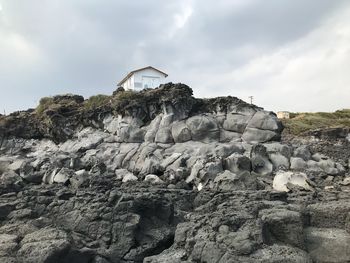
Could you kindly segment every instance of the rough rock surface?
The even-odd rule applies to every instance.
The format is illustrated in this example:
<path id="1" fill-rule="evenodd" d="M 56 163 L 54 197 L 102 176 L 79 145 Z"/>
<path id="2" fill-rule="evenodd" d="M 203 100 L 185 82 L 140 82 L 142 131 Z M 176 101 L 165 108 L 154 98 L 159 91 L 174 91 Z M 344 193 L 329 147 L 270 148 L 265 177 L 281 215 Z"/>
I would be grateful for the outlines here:
<path id="1" fill-rule="evenodd" d="M 119 96 L 116 104 L 109 103 L 93 110 L 85 110 L 82 96 L 54 96 L 55 106 L 40 112 L 28 111 L 0 117 L 0 262 L 209 262 L 350 262 L 350 186 L 348 141 L 343 136 L 332 142 L 312 137 L 281 139 L 282 125 L 274 114 L 232 97 L 223 97 L 211 99 L 195 99 L 187 86 L 180 84 L 167 84 L 157 89 L 144 91 L 131 95 L 120 90 L 112 96 Z"/>

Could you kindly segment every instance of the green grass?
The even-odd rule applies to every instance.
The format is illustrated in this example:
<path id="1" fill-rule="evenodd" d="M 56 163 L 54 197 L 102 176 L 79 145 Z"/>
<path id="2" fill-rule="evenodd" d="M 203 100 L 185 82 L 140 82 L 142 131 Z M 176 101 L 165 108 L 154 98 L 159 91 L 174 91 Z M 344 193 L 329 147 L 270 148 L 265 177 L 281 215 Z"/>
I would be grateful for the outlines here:
<path id="1" fill-rule="evenodd" d="M 290 113 L 291 119 L 283 119 L 282 121 L 284 125 L 287 132 L 296 135 L 298 135 L 308 131 L 323 128 L 346 127 L 350 127 L 350 109 L 342 109 L 344 110 L 339 110 L 335 112 L 327 112 L 305 113 Z"/>
<path id="2" fill-rule="evenodd" d="M 140 93 L 140 92 L 130 90 L 126 90 L 126 91 L 121 92 L 114 96 L 112 100 L 112 107 L 118 112 L 122 112 L 128 108 L 137 105 L 141 105 L 145 98 Z"/>
<path id="3" fill-rule="evenodd" d="M 100 94 L 98 95 L 92 96 L 87 100 L 84 103 L 84 105 L 85 109 L 90 110 L 96 109 L 102 106 L 108 104 L 111 98 L 111 97 L 107 95 L 104 95 Z"/>
<path id="4" fill-rule="evenodd" d="M 49 109 L 54 103 L 53 98 L 51 97 L 44 97 L 40 99 L 39 104 L 36 109 L 36 111 L 38 114 L 42 114 L 45 110 Z"/>

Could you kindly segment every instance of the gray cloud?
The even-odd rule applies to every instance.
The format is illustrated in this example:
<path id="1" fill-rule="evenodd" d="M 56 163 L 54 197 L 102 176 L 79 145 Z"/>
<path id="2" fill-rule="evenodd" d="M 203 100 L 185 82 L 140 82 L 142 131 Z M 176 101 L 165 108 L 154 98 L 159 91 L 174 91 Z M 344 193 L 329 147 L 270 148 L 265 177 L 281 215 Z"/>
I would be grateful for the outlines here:
<path id="1" fill-rule="evenodd" d="M 198 96 L 211 96 L 226 95 L 241 96 L 244 100 L 249 95 L 256 95 L 262 105 L 274 110 L 282 109 L 281 98 L 275 96 L 285 85 L 295 93 L 307 88 L 318 92 L 317 83 L 310 81 L 307 76 L 302 82 L 298 74 L 294 72 L 291 66 L 296 57 L 308 61 L 307 57 L 313 57 L 313 48 L 321 58 L 325 52 L 330 52 L 327 36 L 332 35 L 339 25 L 335 22 L 350 5 L 346 0 L 333 1 L 323 0 L 297 1 L 230 0 L 204 1 L 194 0 L 165 1 L 155 0 L 139 1 L 81 0 L 40 1 L 0 0 L 0 107 L 9 111 L 34 107 L 40 97 L 68 92 L 82 94 L 88 96 L 99 93 L 111 94 L 118 80 L 129 70 L 146 65 L 153 65 L 167 71 L 170 76 L 168 80 L 190 84 Z M 337 107 L 336 102 L 332 105 L 316 98 L 313 110 L 332 110 Z M 327 83 L 339 78 L 348 84 L 348 77 L 341 70 L 336 73 L 329 74 Z M 314 67 L 312 63 L 306 70 L 320 75 L 320 79 L 327 78 L 324 73 L 325 68 Z M 339 59 L 339 46 L 333 55 L 328 56 L 329 61 L 344 66 L 345 62 Z M 308 104 L 299 101 L 289 107 L 294 110 L 309 110 Z M 335 45 L 347 46 L 350 39 L 345 37 Z M 349 20 L 345 20 L 345 28 L 350 28 Z M 273 68 L 268 73 L 263 70 L 267 67 Z M 313 39 L 312 35 L 318 35 L 320 39 Z M 340 95 L 344 88 L 340 85 Z M 329 62 L 326 58 L 323 63 Z M 342 34 L 348 34 L 346 30 Z"/>

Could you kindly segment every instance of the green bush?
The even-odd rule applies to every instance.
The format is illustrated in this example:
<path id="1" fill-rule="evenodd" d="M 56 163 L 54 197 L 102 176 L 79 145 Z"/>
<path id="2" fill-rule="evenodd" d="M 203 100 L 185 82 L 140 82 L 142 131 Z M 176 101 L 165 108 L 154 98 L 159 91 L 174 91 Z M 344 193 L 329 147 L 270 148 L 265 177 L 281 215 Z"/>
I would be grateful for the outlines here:
<path id="1" fill-rule="evenodd" d="M 122 112 L 126 110 L 128 108 L 137 105 L 139 105 L 147 98 L 140 96 L 140 92 L 129 90 L 121 92 L 120 92 L 113 97 L 112 105 L 114 109 L 118 112 Z"/>
<path id="2" fill-rule="evenodd" d="M 44 97 L 40 99 L 39 104 L 36 109 L 36 112 L 39 114 L 43 113 L 43 112 L 49 108 L 54 104 L 53 98 L 51 97 Z"/>
<path id="3" fill-rule="evenodd" d="M 132 100 L 137 98 L 138 92 L 131 90 L 127 90 L 119 93 L 115 96 L 115 100 L 124 101 Z"/>
<path id="4" fill-rule="evenodd" d="M 92 96 L 86 101 L 85 102 L 85 108 L 90 110 L 98 108 L 104 105 L 108 104 L 111 99 L 111 97 L 106 95 L 99 94 L 99 95 Z"/>

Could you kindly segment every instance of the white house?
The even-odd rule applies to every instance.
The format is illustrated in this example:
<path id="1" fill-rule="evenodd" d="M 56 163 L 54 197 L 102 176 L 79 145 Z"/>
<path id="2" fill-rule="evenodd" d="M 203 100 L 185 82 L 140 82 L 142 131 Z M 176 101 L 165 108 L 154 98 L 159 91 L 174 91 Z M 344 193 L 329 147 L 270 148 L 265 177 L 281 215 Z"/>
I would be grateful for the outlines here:
<path id="1" fill-rule="evenodd" d="M 165 73 L 151 66 L 147 66 L 149 67 L 146 67 L 134 70 L 127 74 L 118 84 L 118 86 L 122 86 L 125 90 L 134 90 L 136 91 L 148 88 L 155 88 L 159 86 L 160 84 L 164 84 L 165 83 L 165 79 L 168 75 Z"/>
<path id="2" fill-rule="evenodd" d="M 280 111 L 278 112 L 277 113 L 277 117 L 280 119 L 290 119 L 290 113 L 287 111 Z"/>

